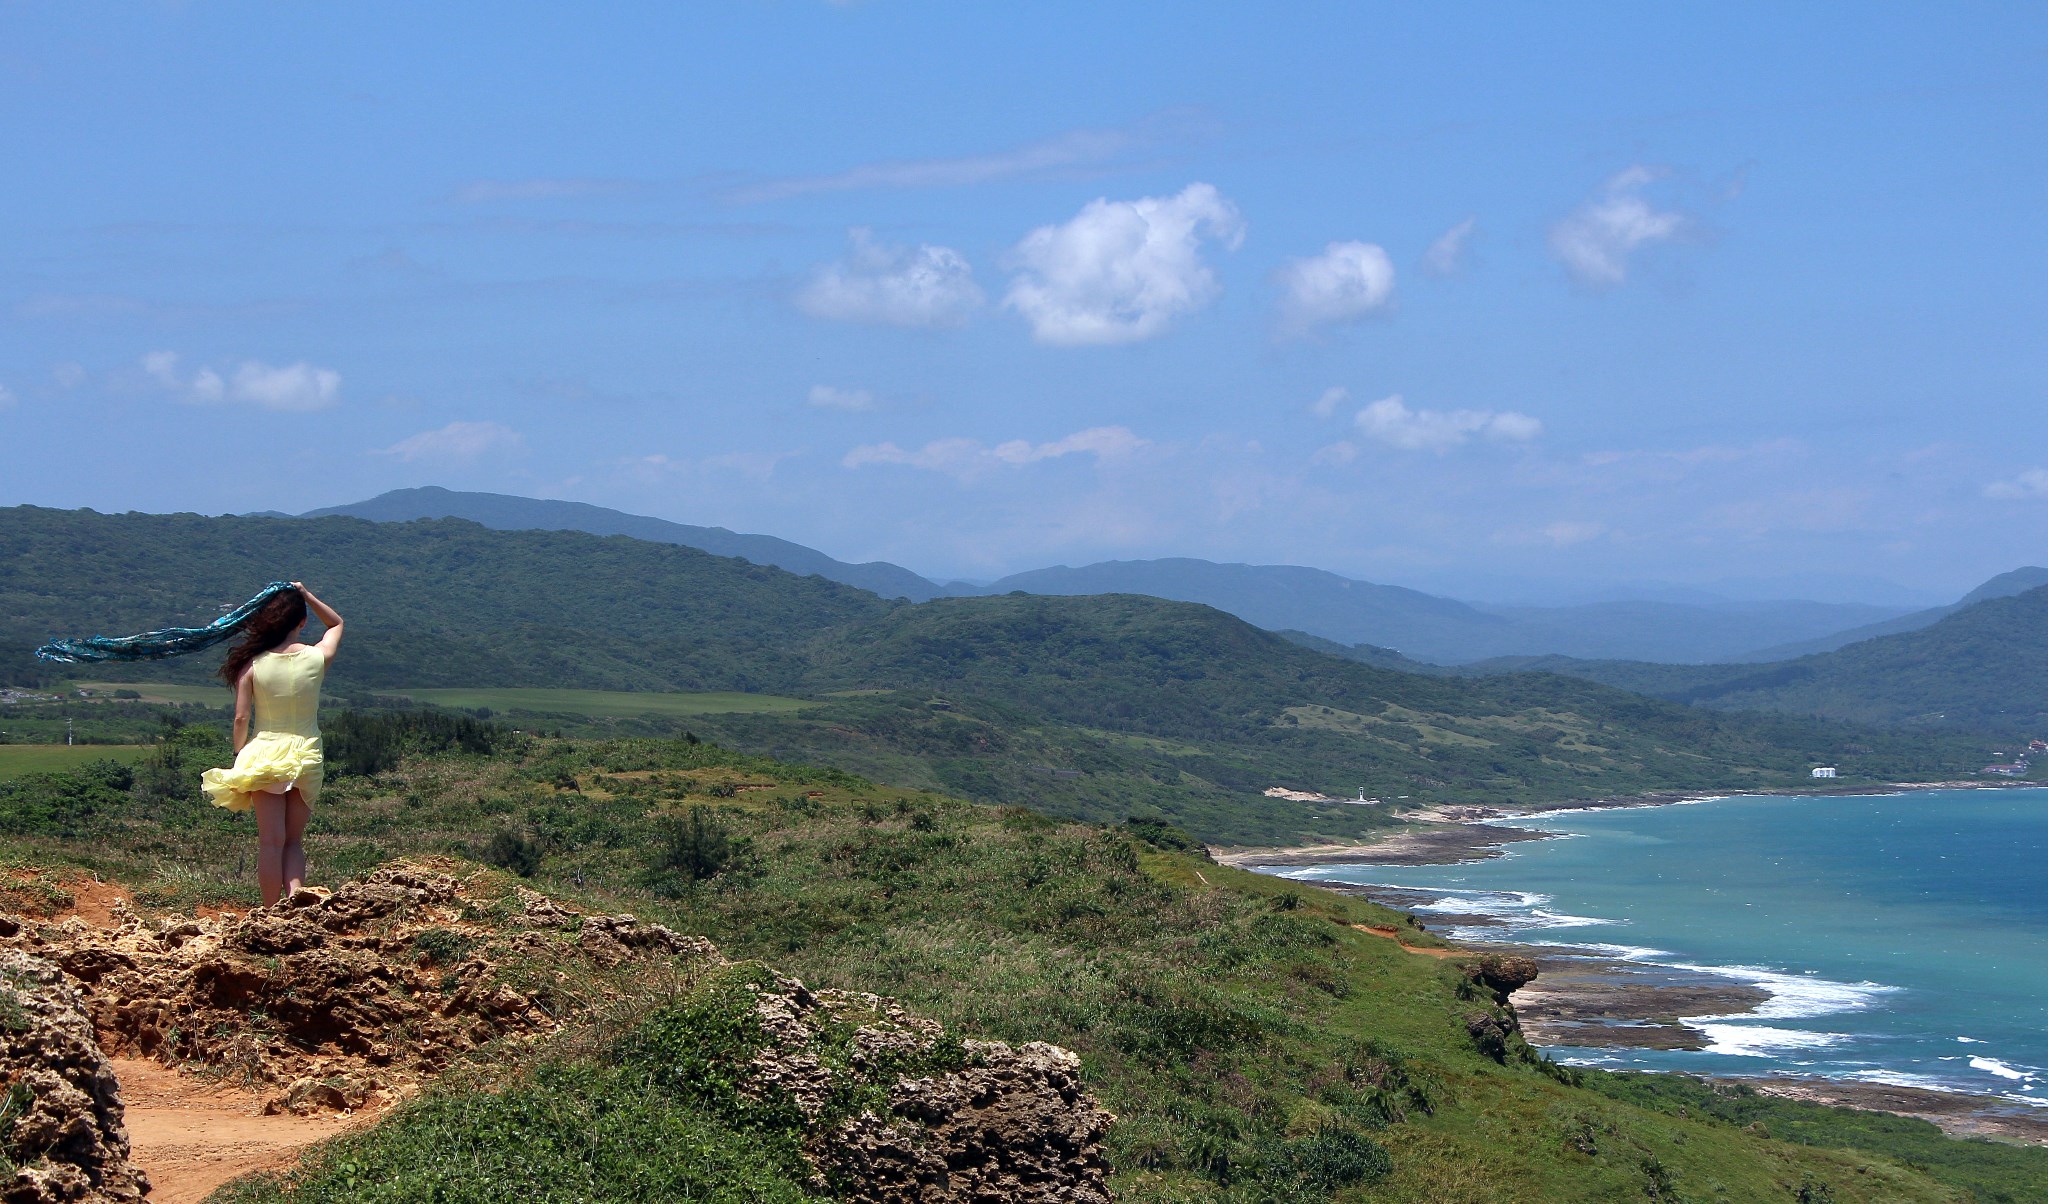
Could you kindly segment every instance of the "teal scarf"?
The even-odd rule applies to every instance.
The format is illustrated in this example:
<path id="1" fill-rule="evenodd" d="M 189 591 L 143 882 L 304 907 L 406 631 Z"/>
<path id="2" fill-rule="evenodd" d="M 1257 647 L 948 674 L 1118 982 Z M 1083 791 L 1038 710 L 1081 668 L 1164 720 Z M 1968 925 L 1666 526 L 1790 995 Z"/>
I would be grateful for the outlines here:
<path id="1" fill-rule="evenodd" d="M 37 649 L 35 655 L 43 659 L 61 663 L 155 660 L 201 651 L 229 639 L 245 625 L 263 604 L 279 593 L 296 589 L 290 582 L 273 581 L 246 603 L 201 628 L 172 628 L 123 637 L 96 636 L 84 639 L 61 639 L 52 641 Z"/>

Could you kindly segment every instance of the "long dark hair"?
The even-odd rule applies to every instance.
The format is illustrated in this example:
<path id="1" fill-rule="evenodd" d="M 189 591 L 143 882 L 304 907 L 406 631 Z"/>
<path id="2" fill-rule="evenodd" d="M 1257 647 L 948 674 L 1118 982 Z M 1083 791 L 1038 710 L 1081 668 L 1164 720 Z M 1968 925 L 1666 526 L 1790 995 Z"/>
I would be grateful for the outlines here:
<path id="1" fill-rule="evenodd" d="M 231 688 L 237 687 L 241 677 L 256 657 L 280 647 L 290 640 L 305 624 L 308 611 L 303 596 L 297 589 L 285 589 L 274 595 L 260 607 L 243 628 L 242 638 L 229 653 L 219 670 L 219 676 Z"/>

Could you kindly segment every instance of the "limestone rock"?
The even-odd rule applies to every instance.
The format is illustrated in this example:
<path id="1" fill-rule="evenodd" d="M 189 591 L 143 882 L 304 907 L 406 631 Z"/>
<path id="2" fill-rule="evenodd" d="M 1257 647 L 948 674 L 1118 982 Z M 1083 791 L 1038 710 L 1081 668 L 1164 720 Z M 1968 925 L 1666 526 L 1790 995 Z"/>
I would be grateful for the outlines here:
<path id="1" fill-rule="evenodd" d="M 0 1182 L 0 1202 L 7 1204 L 55 1204 L 59 1201 L 119 1204 L 140 1201 L 148 1190 L 147 1178 L 131 1164 L 118 1085 L 79 997 L 57 964 L 10 949 L 0 949 L 0 1081 L 21 1112 L 0 1125 L 0 1150 L 18 1168 L 10 1179 Z"/>

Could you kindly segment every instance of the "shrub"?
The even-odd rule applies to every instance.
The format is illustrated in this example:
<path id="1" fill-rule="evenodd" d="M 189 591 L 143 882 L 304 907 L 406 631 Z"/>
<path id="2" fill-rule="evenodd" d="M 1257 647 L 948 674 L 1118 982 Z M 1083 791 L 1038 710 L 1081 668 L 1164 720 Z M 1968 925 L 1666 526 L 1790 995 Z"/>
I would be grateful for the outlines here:
<path id="1" fill-rule="evenodd" d="M 750 848 L 745 838 L 737 838 L 704 807 L 695 806 L 680 817 L 667 817 L 657 825 L 656 840 L 650 851 L 646 875 L 647 885 L 659 895 L 673 898 L 687 892 L 694 884 L 718 877 L 742 863 Z"/>
<path id="2" fill-rule="evenodd" d="M 500 829 L 492 835 L 482 857 L 487 863 L 510 871 L 521 877 L 531 877 L 539 868 L 543 854 L 540 843 L 510 829 Z"/>

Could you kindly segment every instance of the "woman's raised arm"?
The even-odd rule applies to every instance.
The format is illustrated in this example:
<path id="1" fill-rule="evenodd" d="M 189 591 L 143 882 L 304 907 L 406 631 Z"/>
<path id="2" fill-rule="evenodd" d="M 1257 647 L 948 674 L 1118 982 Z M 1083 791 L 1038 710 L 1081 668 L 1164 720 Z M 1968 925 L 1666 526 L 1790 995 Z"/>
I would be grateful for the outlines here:
<path id="1" fill-rule="evenodd" d="M 322 601 L 301 583 L 296 581 L 292 584 L 298 589 L 310 609 L 325 627 L 325 632 L 317 647 L 325 660 L 331 663 L 337 651 L 343 635 L 343 619 L 333 608 Z"/>

